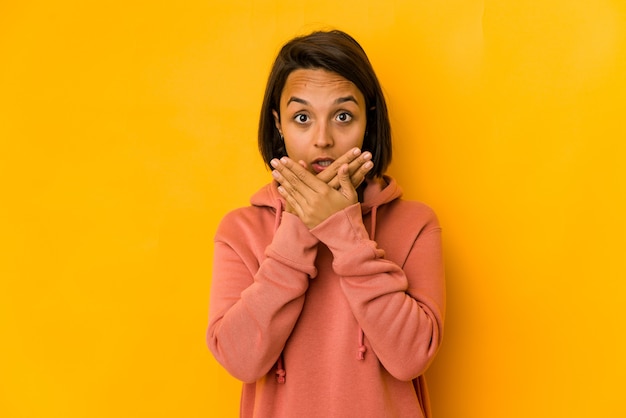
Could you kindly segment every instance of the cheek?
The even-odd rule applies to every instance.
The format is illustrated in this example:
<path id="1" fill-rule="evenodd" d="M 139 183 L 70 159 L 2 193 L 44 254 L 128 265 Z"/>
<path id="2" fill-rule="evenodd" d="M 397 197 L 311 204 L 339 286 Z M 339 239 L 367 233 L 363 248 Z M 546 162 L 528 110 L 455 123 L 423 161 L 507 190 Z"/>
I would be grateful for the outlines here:
<path id="1" fill-rule="evenodd" d="M 363 145 L 365 133 L 365 126 L 359 126 L 351 132 L 349 142 L 354 146 L 358 146 L 359 148 Z"/>
<path id="2" fill-rule="evenodd" d="M 307 140 L 305 136 L 300 132 L 292 132 L 288 131 L 284 131 L 284 146 L 288 156 L 293 157 L 291 156 L 296 155 L 301 152 L 302 149 Z"/>

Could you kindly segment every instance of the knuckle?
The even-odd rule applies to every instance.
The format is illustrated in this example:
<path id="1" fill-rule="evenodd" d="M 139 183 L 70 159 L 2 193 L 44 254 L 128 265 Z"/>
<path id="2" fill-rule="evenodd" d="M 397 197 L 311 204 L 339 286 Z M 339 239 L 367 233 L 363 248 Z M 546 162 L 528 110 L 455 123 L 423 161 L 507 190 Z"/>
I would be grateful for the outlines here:
<path id="1" fill-rule="evenodd" d="M 293 173 L 291 173 L 285 176 L 290 183 L 297 182 L 299 180 L 299 176 Z"/>

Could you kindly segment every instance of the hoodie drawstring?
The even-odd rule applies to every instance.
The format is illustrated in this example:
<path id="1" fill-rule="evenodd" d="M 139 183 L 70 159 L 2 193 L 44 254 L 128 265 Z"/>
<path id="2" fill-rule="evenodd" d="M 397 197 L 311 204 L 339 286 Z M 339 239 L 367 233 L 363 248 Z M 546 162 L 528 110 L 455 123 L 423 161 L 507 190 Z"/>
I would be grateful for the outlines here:
<path id="1" fill-rule="evenodd" d="M 276 379 L 277 383 L 282 384 L 284 384 L 286 379 L 285 380 L 286 372 L 283 365 L 283 361 L 282 352 L 278 359 L 276 369 Z"/>
<path id="2" fill-rule="evenodd" d="M 359 328 L 358 338 L 359 344 L 359 348 L 357 354 L 357 360 L 364 360 L 364 356 L 367 349 L 365 345 L 364 344 L 364 333 L 360 327 Z"/>
<path id="3" fill-rule="evenodd" d="M 361 327 L 359 327 L 358 338 L 358 343 L 359 347 L 357 353 L 357 360 L 364 360 L 367 349 L 364 343 L 364 333 Z M 370 240 L 374 241 L 376 229 L 376 222 L 377 206 L 373 206 L 371 210 L 371 216 L 370 220 L 371 224 L 369 236 Z"/>

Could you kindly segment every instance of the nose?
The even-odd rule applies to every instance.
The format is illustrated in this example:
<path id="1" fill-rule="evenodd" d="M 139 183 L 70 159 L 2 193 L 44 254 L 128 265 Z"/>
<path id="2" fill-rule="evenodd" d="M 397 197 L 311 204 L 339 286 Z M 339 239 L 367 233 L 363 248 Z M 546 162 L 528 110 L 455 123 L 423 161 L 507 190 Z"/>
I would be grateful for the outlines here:
<path id="1" fill-rule="evenodd" d="M 318 129 L 315 134 L 314 143 L 315 146 L 321 148 L 326 148 L 332 146 L 334 143 L 330 127 L 325 124 L 320 124 Z"/>

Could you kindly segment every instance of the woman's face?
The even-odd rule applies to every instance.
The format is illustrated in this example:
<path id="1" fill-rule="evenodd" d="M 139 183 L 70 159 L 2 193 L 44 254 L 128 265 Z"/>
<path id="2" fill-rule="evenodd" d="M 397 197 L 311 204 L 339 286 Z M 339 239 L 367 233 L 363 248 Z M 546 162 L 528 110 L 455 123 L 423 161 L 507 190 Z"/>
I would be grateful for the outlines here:
<path id="1" fill-rule="evenodd" d="M 354 147 L 361 148 L 366 130 L 366 108 L 364 96 L 353 83 L 338 74 L 320 69 L 298 69 L 290 73 L 281 94 L 279 112 L 273 111 L 276 127 L 284 138 L 287 155 L 294 161 L 302 161 L 309 171 L 316 174 L 322 171 L 336 159 Z"/>

